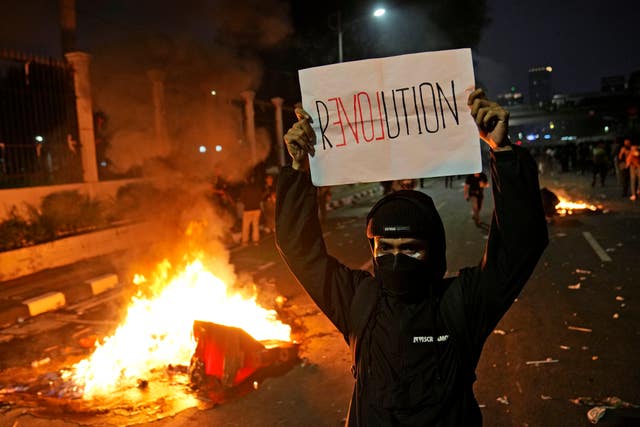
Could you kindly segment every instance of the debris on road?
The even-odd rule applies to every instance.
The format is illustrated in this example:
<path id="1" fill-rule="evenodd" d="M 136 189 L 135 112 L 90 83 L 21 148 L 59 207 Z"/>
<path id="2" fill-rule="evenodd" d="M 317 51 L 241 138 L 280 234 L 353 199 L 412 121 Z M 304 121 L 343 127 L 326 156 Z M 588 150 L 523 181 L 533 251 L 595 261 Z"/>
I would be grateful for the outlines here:
<path id="1" fill-rule="evenodd" d="M 543 360 L 528 361 L 527 360 L 526 365 L 533 365 L 537 366 L 541 364 L 545 364 L 556 363 L 560 361 L 557 359 L 553 359 L 549 357 L 547 357 L 547 358 Z"/>
<path id="2" fill-rule="evenodd" d="M 507 396 L 505 395 L 504 395 L 496 398 L 496 401 L 504 405 L 509 405 L 510 403 Z"/>
<path id="3" fill-rule="evenodd" d="M 581 269 L 577 269 L 576 268 L 575 273 L 580 274 L 591 274 L 593 273 L 589 270 Z"/>
<path id="4" fill-rule="evenodd" d="M 587 413 L 587 417 L 592 424 L 595 424 L 599 422 L 601 418 L 605 415 L 607 408 L 603 406 L 597 406 L 590 409 Z"/>
<path id="5" fill-rule="evenodd" d="M 616 296 L 615 300 L 616 299 L 618 301 L 623 301 L 625 300 L 624 297 L 620 296 Z"/>
<path id="6" fill-rule="evenodd" d="M 611 396 L 598 400 L 589 397 L 578 397 L 570 400 L 570 402 L 576 405 L 592 406 L 593 408 L 587 412 L 587 416 L 590 422 L 594 424 L 598 423 L 604 416 L 607 410 L 613 410 L 621 408 L 640 408 L 640 405 L 629 403 L 616 396 Z"/>
<path id="7" fill-rule="evenodd" d="M 618 313 L 614 313 L 612 317 L 614 318 L 612 319 L 617 319 L 619 318 L 619 314 Z"/>
<path id="8" fill-rule="evenodd" d="M 576 283 L 578 284 L 572 285 L 567 286 L 568 289 L 575 290 L 579 290 L 581 288 L 581 284 L 580 282 Z"/>
<path id="9" fill-rule="evenodd" d="M 503 330 L 499 329 L 495 329 L 493 332 L 494 334 L 501 335 L 506 335 L 506 332 Z"/>
<path id="10" fill-rule="evenodd" d="M 541 394 L 540 397 L 542 400 L 549 400 L 553 399 L 552 397 L 547 395 Z"/>
<path id="11" fill-rule="evenodd" d="M 560 345 L 559 347 L 564 350 L 570 350 L 571 347 L 569 346 L 564 345 Z"/>
<path id="12" fill-rule="evenodd" d="M 569 330 L 573 330 L 583 332 L 589 333 L 592 332 L 592 329 L 588 328 L 573 326 L 569 325 L 568 328 Z"/>

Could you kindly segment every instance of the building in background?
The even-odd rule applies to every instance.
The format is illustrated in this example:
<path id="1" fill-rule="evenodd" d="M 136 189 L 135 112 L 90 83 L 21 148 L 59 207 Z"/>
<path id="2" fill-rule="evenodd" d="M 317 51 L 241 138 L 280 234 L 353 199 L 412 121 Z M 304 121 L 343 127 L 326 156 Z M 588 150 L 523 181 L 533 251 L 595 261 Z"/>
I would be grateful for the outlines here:
<path id="1" fill-rule="evenodd" d="M 614 76 L 607 76 L 601 78 L 601 93 L 615 93 L 624 92 L 626 88 L 625 75 L 616 75 Z"/>
<path id="2" fill-rule="evenodd" d="M 552 66 L 545 66 L 543 67 L 537 67 L 529 69 L 529 100 L 531 105 L 539 108 L 543 108 L 550 105 L 553 97 L 552 78 Z"/>

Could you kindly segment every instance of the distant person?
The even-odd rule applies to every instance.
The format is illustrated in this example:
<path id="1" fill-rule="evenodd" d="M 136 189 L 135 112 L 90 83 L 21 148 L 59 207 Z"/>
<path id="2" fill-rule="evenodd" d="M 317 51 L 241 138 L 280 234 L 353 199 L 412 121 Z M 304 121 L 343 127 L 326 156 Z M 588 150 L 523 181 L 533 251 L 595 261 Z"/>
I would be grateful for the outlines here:
<path id="1" fill-rule="evenodd" d="M 630 177 L 630 190 L 631 194 L 630 199 L 635 201 L 640 195 L 640 147 L 637 145 L 632 145 L 630 151 L 630 152 L 627 156 L 627 164 L 629 169 Z"/>
<path id="2" fill-rule="evenodd" d="M 255 246 L 259 241 L 260 233 L 261 204 L 263 196 L 262 189 L 255 183 L 255 178 L 252 173 L 249 179 L 246 180 L 241 190 L 239 201 L 243 204 L 242 219 L 241 242 L 244 247 L 249 243 L 249 237 Z"/>
<path id="3" fill-rule="evenodd" d="M 454 176 L 445 176 L 444 178 L 445 188 L 453 188 L 453 180 Z"/>
<path id="4" fill-rule="evenodd" d="M 627 163 L 627 156 L 631 154 L 631 140 L 627 138 L 624 140 L 623 144 L 617 154 L 616 159 L 618 167 L 620 182 L 622 189 L 622 197 L 629 197 L 630 183 L 630 169 Z"/>
<path id="5" fill-rule="evenodd" d="M 276 195 L 275 180 L 273 175 L 267 174 L 265 177 L 265 181 L 263 191 L 263 195 L 261 205 L 262 217 L 264 224 L 264 231 L 269 234 L 275 231 L 275 205 Z"/>
<path id="6" fill-rule="evenodd" d="M 383 191 L 383 195 L 386 195 L 392 192 L 392 188 L 393 182 L 392 180 L 387 180 L 385 181 L 381 181 L 380 184 L 382 187 Z"/>
<path id="7" fill-rule="evenodd" d="M 472 207 L 472 219 L 479 228 L 482 224 L 480 220 L 480 212 L 482 208 L 484 195 L 484 188 L 489 187 L 488 178 L 484 172 L 480 172 L 471 174 L 466 177 L 464 188 L 464 196 L 466 201 L 471 201 Z"/>
<path id="8" fill-rule="evenodd" d="M 323 187 L 318 187 L 317 191 L 318 203 L 318 211 L 319 217 L 321 224 L 325 224 L 326 222 L 328 210 L 328 206 L 331 200 L 332 195 L 330 186 L 321 186 Z"/>
<path id="9" fill-rule="evenodd" d="M 602 187 L 604 187 L 607 174 L 608 170 L 608 163 L 607 154 L 604 142 L 599 142 L 592 150 L 592 173 L 592 181 L 591 186 L 594 187 L 596 183 L 598 176 Z"/>

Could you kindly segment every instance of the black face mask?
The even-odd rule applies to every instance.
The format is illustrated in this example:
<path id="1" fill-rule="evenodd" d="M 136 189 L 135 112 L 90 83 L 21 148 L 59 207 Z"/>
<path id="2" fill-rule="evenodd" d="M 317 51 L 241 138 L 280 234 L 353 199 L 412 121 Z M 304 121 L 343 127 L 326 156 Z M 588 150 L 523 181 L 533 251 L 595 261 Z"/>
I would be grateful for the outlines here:
<path id="1" fill-rule="evenodd" d="M 429 265 L 427 262 L 413 258 L 407 255 L 399 253 L 400 254 L 387 254 L 374 258 L 374 268 L 375 276 L 381 280 L 383 288 L 391 295 L 398 296 L 424 297 L 428 292 L 430 286 L 431 276 Z"/>

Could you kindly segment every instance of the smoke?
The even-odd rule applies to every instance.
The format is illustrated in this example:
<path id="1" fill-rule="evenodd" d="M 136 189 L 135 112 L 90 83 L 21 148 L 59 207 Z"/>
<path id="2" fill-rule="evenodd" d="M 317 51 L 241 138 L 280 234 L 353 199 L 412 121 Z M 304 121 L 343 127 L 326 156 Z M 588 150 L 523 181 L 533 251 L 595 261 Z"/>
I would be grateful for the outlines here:
<path id="1" fill-rule="evenodd" d="M 136 170 L 152 181 L 158 192 L 141 207 L 157 225 L 159 244 L 147 250 L 159 255 L 189 251 L 194 238 L 202 248 L 213 245 L 212 251 L 221 254 L 218 242 L 229 238 L 227 232 L 235 220 L 234 214 L 212 203 L 211 190 L 213 177 L 220 176 L 233 183 L 239 183 L 254 166 L 266 159 L 271 150 L 272 138 L 267 130 L 257 127 L 254 149 L 245 136 L 243 91 L 259 89 L 263 69 L 258 58 L 259 49 L 278 43 L 291 32 L 287 6 L 278 1 L 211 2 L 193 0 L 178 3 L 151 1 L 136 2 L 136 10 L 149 10 L 140 15 L 140 22 L 129 23 L 131 31 L 115 31 L 107 38 L 99 25 L 94 29 L 91 71 L 94 110 L 103 112 L 107 118 L 108 147 L 106 151 L 110 172 L 121 173 Z M 164 107 L 160 113 L 164 127 L 157 128 L 154 98 Z M 114 2 L 95 2 L 90 13 L 94 16 Z M 196 240 L 195 234 L 184 235 L 195 224 L 206 224 Z M 103 26 L 120 18 L 110 15 Z M 152 76 L 160 89 L 153 93 Z M 88 13 L 79 13 L 79 19 Z"/>
<path id="2" fill-rule="evenodd" d="M 291 32 L 287 6 L 279 1 L 245 1 L 237 2 L 188 0 L 179 3 L 151 1 L 136 2 L 136 10 L 141 11 L 140 22 L 128 23 L 132 30 L 122 32 L 110 25 L 111 21 L 124 18 L 111 15 L 102 24 L 113 32 L 112 37 L 106 37 L 100 28 L 93 28 L 95 44 L 92 48 L 92 84 L 95 109 L 104 112 L 108 118 L 109 147 L 107 153 L 111 169 L 117 174 L 141 167 L 145 174 L 159 172 L 154 168 L 147 170 L 147 165 L 155 165 L 158 158 L 170 159 L 171 166 L 188 169 L 193 174 L 192 162 L 196 162 L 202 175 L 206 175 L 207 166 L 222 165 L 224 176 L 240 176 L 269 154 L 262 138 L 255 157 L 246 155 L 248 144 L 244 136 L 241 91 L 258 89 L 262 76 L 261 64 L 257 58 L 257 50 L 279 42 Z M 164 128 L 156 129 L 154 102 L 150 70 L 156 70 L 159 80 Z M 97 2 L 88 16 L 93 17 L 108 9 L 109 2 Z M 88 14 L 81 11 L 79 21 Z"/>

